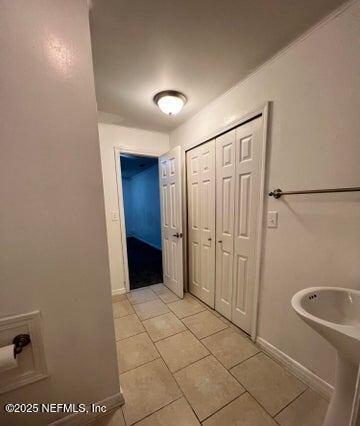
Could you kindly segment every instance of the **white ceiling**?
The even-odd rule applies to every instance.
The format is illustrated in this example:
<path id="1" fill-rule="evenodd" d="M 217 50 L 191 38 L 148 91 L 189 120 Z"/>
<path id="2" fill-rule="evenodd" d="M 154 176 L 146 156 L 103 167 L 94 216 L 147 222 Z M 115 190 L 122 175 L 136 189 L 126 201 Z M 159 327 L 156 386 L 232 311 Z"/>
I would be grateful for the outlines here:
<path id="1" fill-rule="evenodd" d="M 207 104 L 246 76 L 294 39 L 343 2 L 343 0 L 169 0 L 95 0 L 90 15 L 95 80 L 98 108 L 101 112 L 100 117 L 126 126 L 152 130 L 167 131 L 174 129 Z M 188 102 L 183 111 L 176 117 L 169 117 L 160 112 L 151 100 L 158 91 L 167 89 L 180 90 L 188 96 Z"/>

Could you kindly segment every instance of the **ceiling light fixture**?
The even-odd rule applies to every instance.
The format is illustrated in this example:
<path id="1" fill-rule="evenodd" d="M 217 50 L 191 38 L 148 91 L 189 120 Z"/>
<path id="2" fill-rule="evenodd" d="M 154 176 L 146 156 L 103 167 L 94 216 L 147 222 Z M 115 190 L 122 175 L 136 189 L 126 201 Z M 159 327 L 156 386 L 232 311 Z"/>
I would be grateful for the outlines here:
<path id="1" fill-rule="evenodd" d="M 187 100 L 186 96 L 180 92 L 172 90 L 166 90 L 156 94 L 153 99 L 155 103 L 159 108 L 162 112 L 170 116 L 175 115 L 180 112 L 184 105 L 186 104 Z"/>

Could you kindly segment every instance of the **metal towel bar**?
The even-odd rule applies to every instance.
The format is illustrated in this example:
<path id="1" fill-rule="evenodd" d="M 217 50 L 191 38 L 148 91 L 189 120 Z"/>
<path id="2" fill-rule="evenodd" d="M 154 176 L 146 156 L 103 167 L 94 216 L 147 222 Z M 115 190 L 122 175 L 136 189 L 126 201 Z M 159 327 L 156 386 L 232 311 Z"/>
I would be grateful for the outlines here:
<path id="1" fill-rule="evenodd" d="M 268 195 L 273 197 L 278 200 L 281 196 L 285 195 L 306 194 L 328 193 L 347 192 L 356 192 L 360 191 L 360 187 L 344 187 L 342 188 L 318 189 L 312 190 L 287 191 L 283 191 L 280 189 L 274 189 L 276 190 L 270 192 Z"/>

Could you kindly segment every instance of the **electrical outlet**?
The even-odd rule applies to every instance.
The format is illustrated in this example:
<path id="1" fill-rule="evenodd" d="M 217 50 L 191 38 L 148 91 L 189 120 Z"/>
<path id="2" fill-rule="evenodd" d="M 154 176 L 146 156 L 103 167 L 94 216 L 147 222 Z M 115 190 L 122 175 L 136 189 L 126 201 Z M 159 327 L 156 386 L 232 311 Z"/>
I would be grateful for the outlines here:
<path id="1" fill-rule="evenodd" d="M 278 226 L 278 212 L 276 211 L 268 211 L 267 220 L 267 227 L 270 228 L 277 228 Z"/>

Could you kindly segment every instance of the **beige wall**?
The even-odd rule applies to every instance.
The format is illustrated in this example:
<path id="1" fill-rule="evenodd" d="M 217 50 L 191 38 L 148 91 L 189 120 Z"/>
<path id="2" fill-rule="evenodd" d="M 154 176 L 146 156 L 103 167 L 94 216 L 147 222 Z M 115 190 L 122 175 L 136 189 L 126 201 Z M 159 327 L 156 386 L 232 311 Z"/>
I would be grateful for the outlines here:
<path id="1" fill-rule="evenodd" d="M 86 0 L 41 0 L 27 1 L 1 1 L 0 100 L 1 138 L 0 175 L 1 210 L 0 219 L 0 317 L 38 310 L 42 312 L 44 344 L 50 377 L 46 379 L 0 396 L 0 406 L 7 402 L 63 402 L 86 403 L 101 400 L 119 392 L 119 385 L 111 305 L 111 298 L 96 110 Z M 61 415 L 5 415 L 1 408 L 0 423 L 6 425 L 44 425 Z"/>
<path id="2" fill-rule="evenodd" d="M 111 124 L 99 123 L 99 130 L 100 146 L 104 188 L 105 208 L 110 265 L 111 285 L 113 292 L 125 292 L 125 284 L 120 225 L 120 221 L 112 221 L 111 212 L 119 210 L 118 199 L 116 173 L 114 157 L 114 147 L 122 147 L 134 152 L 141 151 L 158 156 L 169 150 L 169 135 L 162 133 L 154 132 L 120 126 Z"/>
<path id="3" fill-rule="evenodd" d="M 357 1 L 306 36 L 204 109 L 170 135 L 170 147 L 199 140 L 239 116 L 244 115 L 267 101 L 272 101 L 269 135 L 266 190 L 278 188 L 289 189 L 353 186 L 360 185 L 360 119 L 360 58 L 359 51 L 360 29 L 360 2 Z M 266 229 L 265 236 L 260 299 L 259 336 L 332 384 L 335 354 L 331 346 L 298 319 L 290 307 L 291 296 L 300 289 L 315 285 L 330 285 L 360 288 L 360 193 L 287 197 L 279 201 L 266 197 L 265 210 L 277 210 L 279 214 L 279 229 Z"/>

